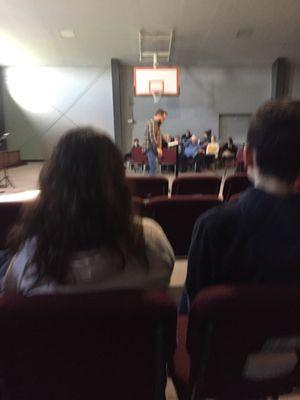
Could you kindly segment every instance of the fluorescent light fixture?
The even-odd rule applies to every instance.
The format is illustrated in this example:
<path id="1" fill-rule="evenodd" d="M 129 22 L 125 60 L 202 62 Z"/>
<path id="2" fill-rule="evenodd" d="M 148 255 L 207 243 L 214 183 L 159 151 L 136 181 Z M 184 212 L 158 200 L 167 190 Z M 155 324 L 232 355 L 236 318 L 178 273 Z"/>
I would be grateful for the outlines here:
<path id="1" fill-rule="evenodd" d="M 62 29 L 61 31 L 60 29 L 60 34 L 62 38 L 66 39 L 70 39 L 75 38 L 75 33 L 73 29 Z"/>

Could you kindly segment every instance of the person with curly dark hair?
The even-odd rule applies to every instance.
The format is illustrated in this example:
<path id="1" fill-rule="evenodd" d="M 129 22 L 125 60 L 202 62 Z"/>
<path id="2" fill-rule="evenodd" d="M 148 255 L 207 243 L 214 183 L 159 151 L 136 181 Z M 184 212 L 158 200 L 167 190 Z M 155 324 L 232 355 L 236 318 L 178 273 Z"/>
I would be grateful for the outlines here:
<path id="1" fill-rule="evenodd" d="M 36 200 L 23 214 L 21 221 L 11 232 L 9 242 L 11 251 L 15 254 L 4 278 L 2 290 L 6 294 L 19 292 L 28 295 L 44 293 L 52 293 L 85 292 L 104 289 L 137 288 L 167 288 L 174 263 L 173 251 L 160 226 L 151 219 L 140 219 L 134 214 L 131 196 L 125 176 L 122 155 L 108 136 L 91 128 L 82 128 L 69 131 L 58 142 L 49 161 L 45 163 L 39 177 L 40 193 Z"/>

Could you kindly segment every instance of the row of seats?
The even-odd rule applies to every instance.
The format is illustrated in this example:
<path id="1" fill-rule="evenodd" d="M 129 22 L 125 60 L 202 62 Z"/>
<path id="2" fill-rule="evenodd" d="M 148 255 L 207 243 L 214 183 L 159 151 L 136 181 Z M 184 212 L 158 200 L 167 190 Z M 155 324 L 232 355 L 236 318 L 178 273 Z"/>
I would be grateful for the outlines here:
<path id="1" fill-rule="evenodd" d="M 141 147 L 134 147 L 131 149 L 131 153 L 130 166 L 136 168 L 134 167 L 139 167 L 142 169 L 147 165 L 149 164 L 148 161 L 147 155 L 143 152 Z M 173 148 L 163 148 L 162 159 L 161 157 L 160 164 L 162 166 L 175 166 L 176 162 L 176 150 Z"/>
<path id="2" fill-rule="evenodd" d="M 219 204 L 218 196 L 221 180 L 217 177 L 211 177 L 202 176 L 198 177 L 180 177 L 174 180 L 172 187 L 172 196 L 168 199 L 168 180 L 161 177 L 129 177 L 128 180 L 134 195 L 134 203 L 138 212 L 143 216 L 147 216 L 156 220 L 163 228 L 172 245 L 177 256 L 183 256 L 187 255 L 189 244 L 194 223 L 198 216 L 209 209 Z M 23 202 L 17 201 L 15 202 L 4 202 L 0 203 L 0 219 L 1 223 L 0 232 L 0 249 L 4 249 L 8 231 L 12 227 L 18 219 Z M 236 194 L 242 191 L 250 184 L 245 174 L 239 174 L 227 177 L 225 181 L 223 193 L 224 200 L 228 200 Z"/>
<path id="3" fill-rule="evenodd" d="M 129 162 L 130 168 L 135 168 L 133 169 L 140 168 L 142 171 L 148 164 L 149 166 L 147 155 L 143 152 L 141 147 L 133 147 L 131 150 L 131 157 Z M 159 162 L 161 166 L 176 166 L 176 152 L 175 148 L 163 148 L 162 157 Z M 234 160 L 234 165 L 236 166 L 236 170 L 241 172 L 245 170 L 243 156 L 243 150 L 244 149 L 240 148 L 237 153 L 236 160 Z"/>
<path id="4" fill-rule="evenodd" d="M 232 399 L 276 398 L 280 394 L 289 393 L 300 381 L 300 372 L 295 343 L 291 338 L 300 338 L 300 289 L 295 287 L 273 286 L 218 286 L 201 291 L 192 304 L 190 317 L 177 317 L 176 306 L 166 294 L 149 291 L 119 291 L 90 294 L 34 296 L 30 298 L 17 297 L 0 299 L 0 339 L 3 344 L 0 355 L 1 377 L 1 398 L 13 400 L 79 400 L 86 399 L 165 400 L 166 363 L 172 377 L 180 400 L 198 400 L 207 398 Z M 280 347 L 285 342 L 290 345 L 283 355 L 274 344 Z"/>
<path id="5" fill-rule="evenodd" d="M 201 194 L 218 195 L 220 191 L 221 182 L 221 178 L 216 176 L 199 176 L 180 176 L 173 180 L 171 191 L 171 195 Z M 133 194 L 143 198 L 149 198 L 164 195 L 168 195 L 169 189 L 168 180 L 163 177 L 127 177 Z M 230 197 L 245 190 L 250 184 L 247 174 L 243 173 L 231 175 L 225 178 L 223 190 L 223 201 L 229 201 Z"/>
<path id="6" fill-rule="evenodd" d="M 194 224 L 198 216 L 209 209 L 221 203 L 217 196 L 205 195 L 176 195 L 171 197 L 163 196 L 154 197 L 147 200 L 137 197 L 132 198 L 136 211 L 142 216 L 146 216 L 154 219 L 160 224 L 168 238 L 177 256 L 186 256 L 188 251 Z M 9 230 L 18 219 L 23 202 L 12 202 L 0 203 L 0 218 L 1 222 L 0 233 L 0 249 L 6 248 L 6 240 Z"/>

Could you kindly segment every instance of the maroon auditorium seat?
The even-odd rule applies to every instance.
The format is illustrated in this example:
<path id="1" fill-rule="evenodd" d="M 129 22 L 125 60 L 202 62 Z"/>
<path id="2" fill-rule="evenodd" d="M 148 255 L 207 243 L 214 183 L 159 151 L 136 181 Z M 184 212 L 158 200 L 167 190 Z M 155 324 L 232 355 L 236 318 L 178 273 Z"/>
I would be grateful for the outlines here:
<path id="1" fill-rule="evenodd" d="M 300 191 L 300 177 L 298 177 L 295 182 L 294 187 L 295 192 L 299 193 Z"/>
<path id="2" fill-rule="evenodd" d="M 241 194 L 242 193 L 237 193 L 231 196 L 230 197 L 228 200 L 229 203 L 233 203 L 237 201 L 239 198 Z"/>
<path id="3" fill-rule="evenodd" d="M 238 173 L 236 174 L 227 176 L 224 183 L 223 194 L 223 199 L 224 201 L 228 201 L 232 195 L 240 193 L 247 189 L 251 184 L 251 183 L 248 178 L 247 173 Z"/>
<path id="4" fill-rule="evenodd" d="M 11 228 L 17 221 L 19 217 L 20 213 L 20 211 L 24 203 L 22 202 L 0 202 L 0 249 L 2 249 L 6 248 L 6 241 L 8 233 Z"/>
<path id="5" fill-rule="evenodd" d="M 205 194 L 218 195 L 220 190 L 221 178 L 214 176 L 180 176 L 173 181 L 172 188 L 172 195 L 193 194 Z"/>
<path id="6" fill-rule="evenodd" d="M 143 154 L 142 147 L 133 147 L 131 150 L 131 154 L 130 165 L 134 166 L 135 167 L 139 167 L 143 170 L 143 166 L 148 164 L 148 159 L 144 152 Z"/>
<path id="7" fill-rule="evenodd" d="M 278 286 L 242 286 L 218 286 L 203 290 L 198 294 L 191 307 L 190 320 L 185 316 L 180 317 L 178 325 L 178 335 L 179 341 L 174 361 L 171 365 L 171 371 L 180 400 L 190 399 L 195 400 L 210 398 L 239 400 L 244 399 L 264 399 L 268 397 L 277 398 L 281 394 L 290 393 L 294 386 L 299 386 L 300 378 L 300 366 L 298 361 L 300 329 L 300 286 Z M 260 364 L 260 374 L 257 373 L 257 357 L 255 368 L 249 368 L 251 364 L 247 364 L 248 357 L 256 354 L 263 356 L 266 363 Z M 291 365 L 287 364 L 288 368 L 284 373 L 282 369 L 286 360 L 287 352 L 291 355 Z M 261 372 L 269 375 L 262 378 Z M 274 371 L 280 374 L 275 376 Z"/>
<path id="8" fill-rule="evenodd" d="M 125 291 L 117 291 L 94 294 L 35 296 L 30 298 L 16 297 L 12 298 L 6 297 L 0 299 L 0 321 L 1 327 L 0 338 L 2 345 L 0 358 L 1 378 L 1 390 L 9 400 L 73 400 L 94 399 L 155 400 L 163 399 L 167 358 L 172 357 L 176 344 L 176 306 L 165 294 L 157 292 Z"/>
<path id="9" fill-rule="evenodd" d="M 152 177 L 148 176 L 146 177 L 127 177 L 133 196 L 137 196 L 143 198 L 150 198 L 155 196 L 168 195 L 168 179 L 161 177 Z"/>
<path id="10" fill-rule="evenodd" d="M 176 152 L 175 148 L 163 148 L 163 152 L 161 161 L 160 162 L 161 165 L 164 166 L 175 166 L 176 162 Z"/>
<path id="11" fill-rule="evenodd" d="M 177 256 L 185 256 L 187 255 L 191 239 L 194 224 L 199 215 L 211 208 L 221 203 L 217 196 L 203 195 L 182 195 L 178 196 L 172 196 L 171 198 L 159 197 L 152 199 L 146 207 L 148 216 L 156 220 L 161 225 L 169 240 Z"/>

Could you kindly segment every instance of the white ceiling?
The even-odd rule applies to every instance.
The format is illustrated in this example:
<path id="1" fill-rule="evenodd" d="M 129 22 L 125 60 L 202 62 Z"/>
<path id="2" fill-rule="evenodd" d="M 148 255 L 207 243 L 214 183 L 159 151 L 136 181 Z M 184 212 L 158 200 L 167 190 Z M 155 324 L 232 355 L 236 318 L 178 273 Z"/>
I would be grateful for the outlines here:
<path id="1" fill-rule="evenodd" d="M 171 60 L 172 64 L 243 65 L 270 65 L 278 57 L 288 57 L 300 64 L 300 0 L 0 0 L 0 64 L 9 64 L 21 62 L 25 58 L 34 58 L 40 65 L 59 66 L 92 66 L 109 64 L 111 58 L 117 58 L 127 63 L 138 64 L 138 31 L 143 28 L 149 32 L 163 32 L 174 28 L 174 40 Z M 75 39 L 67 40 L 60 37 L 59 30 L 72 27 L 76 35 Z M 236 39 L 238 29 L 253 30 L 252 36 Z"/>

